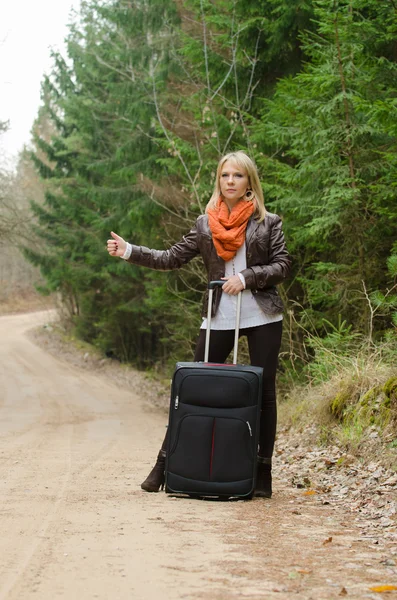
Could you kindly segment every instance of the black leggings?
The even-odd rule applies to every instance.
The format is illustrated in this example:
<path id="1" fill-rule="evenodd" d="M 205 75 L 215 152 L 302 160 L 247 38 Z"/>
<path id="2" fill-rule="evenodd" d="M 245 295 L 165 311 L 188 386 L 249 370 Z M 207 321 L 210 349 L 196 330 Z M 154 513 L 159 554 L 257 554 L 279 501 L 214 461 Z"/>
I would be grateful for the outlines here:
<path id="1" fill-rule="evenodd" d="M 277 420 L 277 412 L 275 382 L 282 331 L 282 320 L 264 325 L 240 330 L 240 336 L 247 336 L 251 366 L 263 367 L 263 388 L 260 427 L 259 450 L 259 456 L 266 458 L 271 458 L 274 446 Z M 211 330 L 210 339 L 209 362 L 224 363 L 233 347 L 235 334 L 234 330 Z M 204 361 L 205 338 L 206 331 L 202 329 L 199 334 L 194 356 L 194 361 Z M 161 447 L 165 451 L 167 444 L 167 433 Z"/>

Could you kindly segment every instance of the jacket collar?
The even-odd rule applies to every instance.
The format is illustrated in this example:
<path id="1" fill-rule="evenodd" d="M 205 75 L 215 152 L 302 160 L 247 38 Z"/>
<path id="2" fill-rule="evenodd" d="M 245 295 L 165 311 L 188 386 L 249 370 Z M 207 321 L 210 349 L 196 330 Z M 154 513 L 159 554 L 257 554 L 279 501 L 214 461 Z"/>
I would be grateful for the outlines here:
<path id="1" fill-rule="evenodd" d="M 255 232 L 259 225 L 258 221 L 252 216 L 251 216 L 248 222 L 246 232 L 246 246 L 248 247 L 251 238 Z"/>

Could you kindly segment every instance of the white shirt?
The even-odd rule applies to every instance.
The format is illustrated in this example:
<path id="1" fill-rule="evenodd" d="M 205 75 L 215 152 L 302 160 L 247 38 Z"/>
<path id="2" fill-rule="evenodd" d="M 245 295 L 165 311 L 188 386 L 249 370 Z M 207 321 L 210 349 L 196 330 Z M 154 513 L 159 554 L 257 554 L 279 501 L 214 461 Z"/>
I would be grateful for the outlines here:
<path id="1" fill-rule="evenodd" d="M 243 290 L 242 295 L 240 325 L 240 329 L 263 325 L 269 323 L 281 321 L 283 318 L 282 314 L 270 315 L 263 312 L 256 301 L 251 290 Z M 211 320 L 211 330 L 226 330 L 235 329 L 237 301 L 237 296 L 231 295 L 226 293 L 222 293 L 218 309 L 216 314 Z M 237 252 L 233 259 L 225 263 L 225 277 L 229 277 L 240 274 L 243 270 L 247 268 L 246 257 L 246 247 L 245 242 Z M 207 329 L 207 319 L 204 317 L 201 329 Z"/>

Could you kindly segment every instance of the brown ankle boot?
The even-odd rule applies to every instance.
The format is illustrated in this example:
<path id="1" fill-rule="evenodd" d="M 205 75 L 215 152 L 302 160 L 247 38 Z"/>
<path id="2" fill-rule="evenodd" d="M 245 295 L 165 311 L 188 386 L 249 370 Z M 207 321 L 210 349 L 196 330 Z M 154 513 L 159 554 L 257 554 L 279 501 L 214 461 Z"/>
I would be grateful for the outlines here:
<path id="1" fill-rule="evenodd" d="M 163 491 L 165 480 L 165 463 L 166 453 L 164 450 L 160 450 L 159 454 L 158 454 L 156 463 L 148 476 L 145 480 L 141 485 L 142 489 L 148 492 L 159 492 L 160 486 Z"/>
<path id="2" fill-rule="evenodd" d="M 254 496 L 257 497 L 271 498 L 272 494 L 272 488 L 271 459 L 267 458 L 263 458 L 258 456 L 257 471 L 256 489 L 255 490 Z"/>

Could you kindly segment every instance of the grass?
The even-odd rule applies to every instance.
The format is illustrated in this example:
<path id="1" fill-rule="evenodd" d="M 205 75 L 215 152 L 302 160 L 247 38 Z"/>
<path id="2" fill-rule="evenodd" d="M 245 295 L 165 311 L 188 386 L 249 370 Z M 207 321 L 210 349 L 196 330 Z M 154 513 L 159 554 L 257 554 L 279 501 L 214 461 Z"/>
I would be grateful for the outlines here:
<path id="1" fill-rule="evenodd" d="M 286 393 L 284 398 L 280 403 L 280 421 L 283 426 L 298 429 L 304 433 L 315 424 L 315 442 L 325 445 L 335 443 L 345 448 L 347 452 L 365 460 L 371 460 L 375 456 L 386 466 L 397 470 L 397 355 L 390 346 L 369 347 L 365 345 L 350 353 L 344 352 L 342 357 L 328 350 L 326 357 L 329 364 L 325 364 L 324 353 L 321 354 L 322 366 L 325 374 L 322 380 L 318 378 L 319 369 L 315 369 L 316 379 L 308 377 L 306 384 L 296 385 Z"/>

